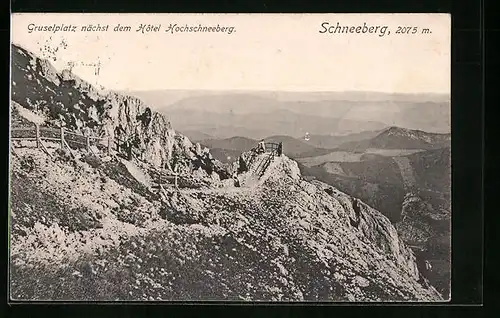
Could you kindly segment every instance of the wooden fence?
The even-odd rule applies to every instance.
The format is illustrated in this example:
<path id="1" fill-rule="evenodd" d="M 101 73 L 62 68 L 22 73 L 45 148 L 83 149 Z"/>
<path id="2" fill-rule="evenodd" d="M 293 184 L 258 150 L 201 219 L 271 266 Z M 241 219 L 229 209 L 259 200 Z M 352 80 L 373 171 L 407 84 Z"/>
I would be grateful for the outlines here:
<path id="1" fill-rule="evenodd" d="M 178 182 L 179 174 L 180 173 L 165 170 L 152 170 L 151 169 L 150 174 L 154 181 L 153 180 L 152 188 L 158 191 L 159 190 L 164 190 L 163 187 L 164 186 L 168 185 L 169 186 L 173 184 L 177 189 L 179 186 Z"/>
<path id="2" fill-rule="evenodd" d="M 265 146 L 266 152 L 269 152 L 278 151 L 279 147 L 279 143 L 269 142 L 265 142 Z"/>
<path id="3" fill-rule="evenodd" d="M 45 147 L 42 141 L 50 141 L 59 143 L 61 148 L 78 149 L 85 149 L 89 152 L 93 152 L 92 147 L 93 145 L 99 150 L 104 152 L 110 155 L 112 142 L 111 137 L 103 137 L 105 138 L 91 136 L 87 136 L 69 130 L 63 127 L 59 128 L 47 127 L 42 127 L 38 124 L 33 127 L 13 128 L 11 130 L 11 140 L 16 141 L 26 140 L 31 141 L 35 141 L 37 148 Z"/>

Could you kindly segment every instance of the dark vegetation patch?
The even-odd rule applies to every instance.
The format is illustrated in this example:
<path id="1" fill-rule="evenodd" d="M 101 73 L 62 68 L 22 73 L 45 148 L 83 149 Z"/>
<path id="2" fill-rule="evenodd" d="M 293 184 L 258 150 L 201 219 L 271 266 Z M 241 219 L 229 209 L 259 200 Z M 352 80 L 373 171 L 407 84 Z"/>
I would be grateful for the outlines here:
<path id="1" fill-rule="evenodd" d="M 11 208 L 15 216 L 12 220 L 12 235 L 25 235 L 22 227 L 32 228 L 36 222 L 49 226 L 56 223 L 70 231 L 79 231 L 102 227 L 98 214 L 84 207 L 74 208 L 63 201 L 61 193 L 55 193 L 43 186 L 42 182 L 36 177 L 32 177 L 29 175 L 23 175 L 13 172 L 11 182 Z"/>
<path id="2" fill-rule="evenodd" d="M 131 224 L 138 226 L 143 226 L 145 222 L 151 218 L 150 214 L 138 209 L 138 207 L 133 204 L 125 205 L 120 204 L 120 208 L 113 208 L 112 213 L 116 215 L 116 216 L 119 221 Z"/>
<path id="3" fill-rule="evenodd" d="M 293 274 L 294 280 L 299 289 L 303 291 L 304 300 L 309 301 L 321 299 L 327 299 L 335 301 L 342 301 L 346 300 L 345 295 L 345 287 L 331 275 L 327 274 L 325 264 L 319 261 L 316 255 L 315 251 L 311 250 L 299 237 L 292 237 L 286 242 L 290 247 L 290 256 L 296 261 L 289 264 L 288 268 Z M 335 268 L 330 269 L 335 270 Z"/>
<path id="4" fill-rule="evenodd" d="M 161 209 L 160 214 L 161 217 L 175 224 L 180 225 L 189 224 L 187 225 L 202 223 L 202 221 L 199 215 L 194 213 L 190 213 L 185 211 L 180 211 L 172 207 L 165 206 Z"/>
<path id="5" fill-rule="evenodd" d="M 205 237 L 201 235 L 176 232 L 163 232 L 143 238 L 135 237 L 105 255 L 106 265 L 102 267 L 95 258 L 83 259 L 65 268 L 58 266 L 51 266 L 45 269 L 40 266 L 35 269 L 16 266 L 11 267 L 12 295 L 18 299 L 42 299 L 116 300 L 158 299 L 167 300 L 209 300 L 218 299 L 239 300 L 248 293 L 255 299 L 269 299 L 278 295 L 265 288 L 280 284 L 268 261 L 261 258 L 229 236 Z M 289 296 L 284 290 L 285 297 Z"/>

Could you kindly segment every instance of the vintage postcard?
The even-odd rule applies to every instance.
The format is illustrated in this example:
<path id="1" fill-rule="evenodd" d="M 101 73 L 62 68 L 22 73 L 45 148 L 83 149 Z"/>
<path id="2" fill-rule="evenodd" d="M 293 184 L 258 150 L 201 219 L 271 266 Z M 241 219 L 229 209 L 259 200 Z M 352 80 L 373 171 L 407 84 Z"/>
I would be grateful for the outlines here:
<path id="1" fill-rule="evenodd" d="M 445 302 L 451 300 L 451 182 L 450 71 L 451 17 L 444 14 L 26 14 L 12 14 L 10 110 L 10 231 L 9 294 L 12 301 L 159 301 L 294 302 Z"/>

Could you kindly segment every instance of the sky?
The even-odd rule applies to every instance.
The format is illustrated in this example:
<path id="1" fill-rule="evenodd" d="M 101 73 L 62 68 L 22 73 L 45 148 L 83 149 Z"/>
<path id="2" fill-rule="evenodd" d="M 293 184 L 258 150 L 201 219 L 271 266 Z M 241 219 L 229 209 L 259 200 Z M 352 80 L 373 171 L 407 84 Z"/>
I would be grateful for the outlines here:
<path id="1" fill-rule="evenodd" d="M 267 14 L 95 14 L 73 14 L 23 13 L 11 15 L 12 42 L 21 46 L 44 58 L 48 58 L 57 69 L 61 70 L 73 63 L 73 72 L 85 80 L 112 90 L 131 91 L 172 89 L 177 90 L 251 90 L 305 92 L 328 91 L 365 91 L 399 93 L 450 93 L 451 17 L 446 14 L 301 14 L 289 15 Z M 324 22 L 346 26 L 387 26 L 391 34 L 340 34 L 320 33 Z M 215 26 L 234 27 L 233 33 L 165 33 L 170 24 L 181 26 Z M 33 26 L 55 25 L 77 25 L 77 32 L 28 32 Z M 160 32 L 135 32 L 141 24 L 161 25 Z M 91 25 L 109 26 L 107 31 L 86 32 L 80 31 L 81 26 Z M 398 26 L 417 28 L 418 32 L 411 34 L 397 34 Z M 113 28 L 118 25 L 131 27 L 131 32 L 114 32 Z M 432 33 L 421 33 L 422 28 L 430 29 Z M 98 61 L 101 65 L 97 75 L 95 65 Z"/>

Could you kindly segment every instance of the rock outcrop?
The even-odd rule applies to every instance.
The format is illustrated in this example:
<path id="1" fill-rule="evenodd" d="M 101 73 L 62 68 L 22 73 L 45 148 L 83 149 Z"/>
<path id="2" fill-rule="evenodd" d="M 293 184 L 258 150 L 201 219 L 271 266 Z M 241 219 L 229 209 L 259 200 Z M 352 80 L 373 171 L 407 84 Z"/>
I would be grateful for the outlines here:
<path id="1" fill-rule="evenodd" d="M 173 157 L 177 155 L 182 171 L 192 171 L 194 161 L 202 161 L 194 169 L 202 168 L 210 174 L 217 173 L 220 179 L 226 179 L 229 174 L 220 162 L 212 158 L 208 150 L 203 149 L 198 145 L 193 143 L 186 137 L 175 132 L 172 128 L 170 123 L 163 115 L 153 111 L 149 120 L 145 121 L 143 115 L 151 109 L 141 101 L 134 97 L 98 89 L 67 70 L 58 73 L 47 60 L 40 59 L 30 52 L 16 45 L 12 45 L 12 100 L 28 110 L 46 118 L 45 124 L 49 126 L 63 126 L 73 131 L 82 132 L 88 127 L 95 136 L 110 136 L 115 139 L 115 128 L 120 127 L 124 130 L 119 138 L 123 140 L 131 139 L 134 146 L 134 152 L 138 158 L 156 167 L 172 168 Z"/>

